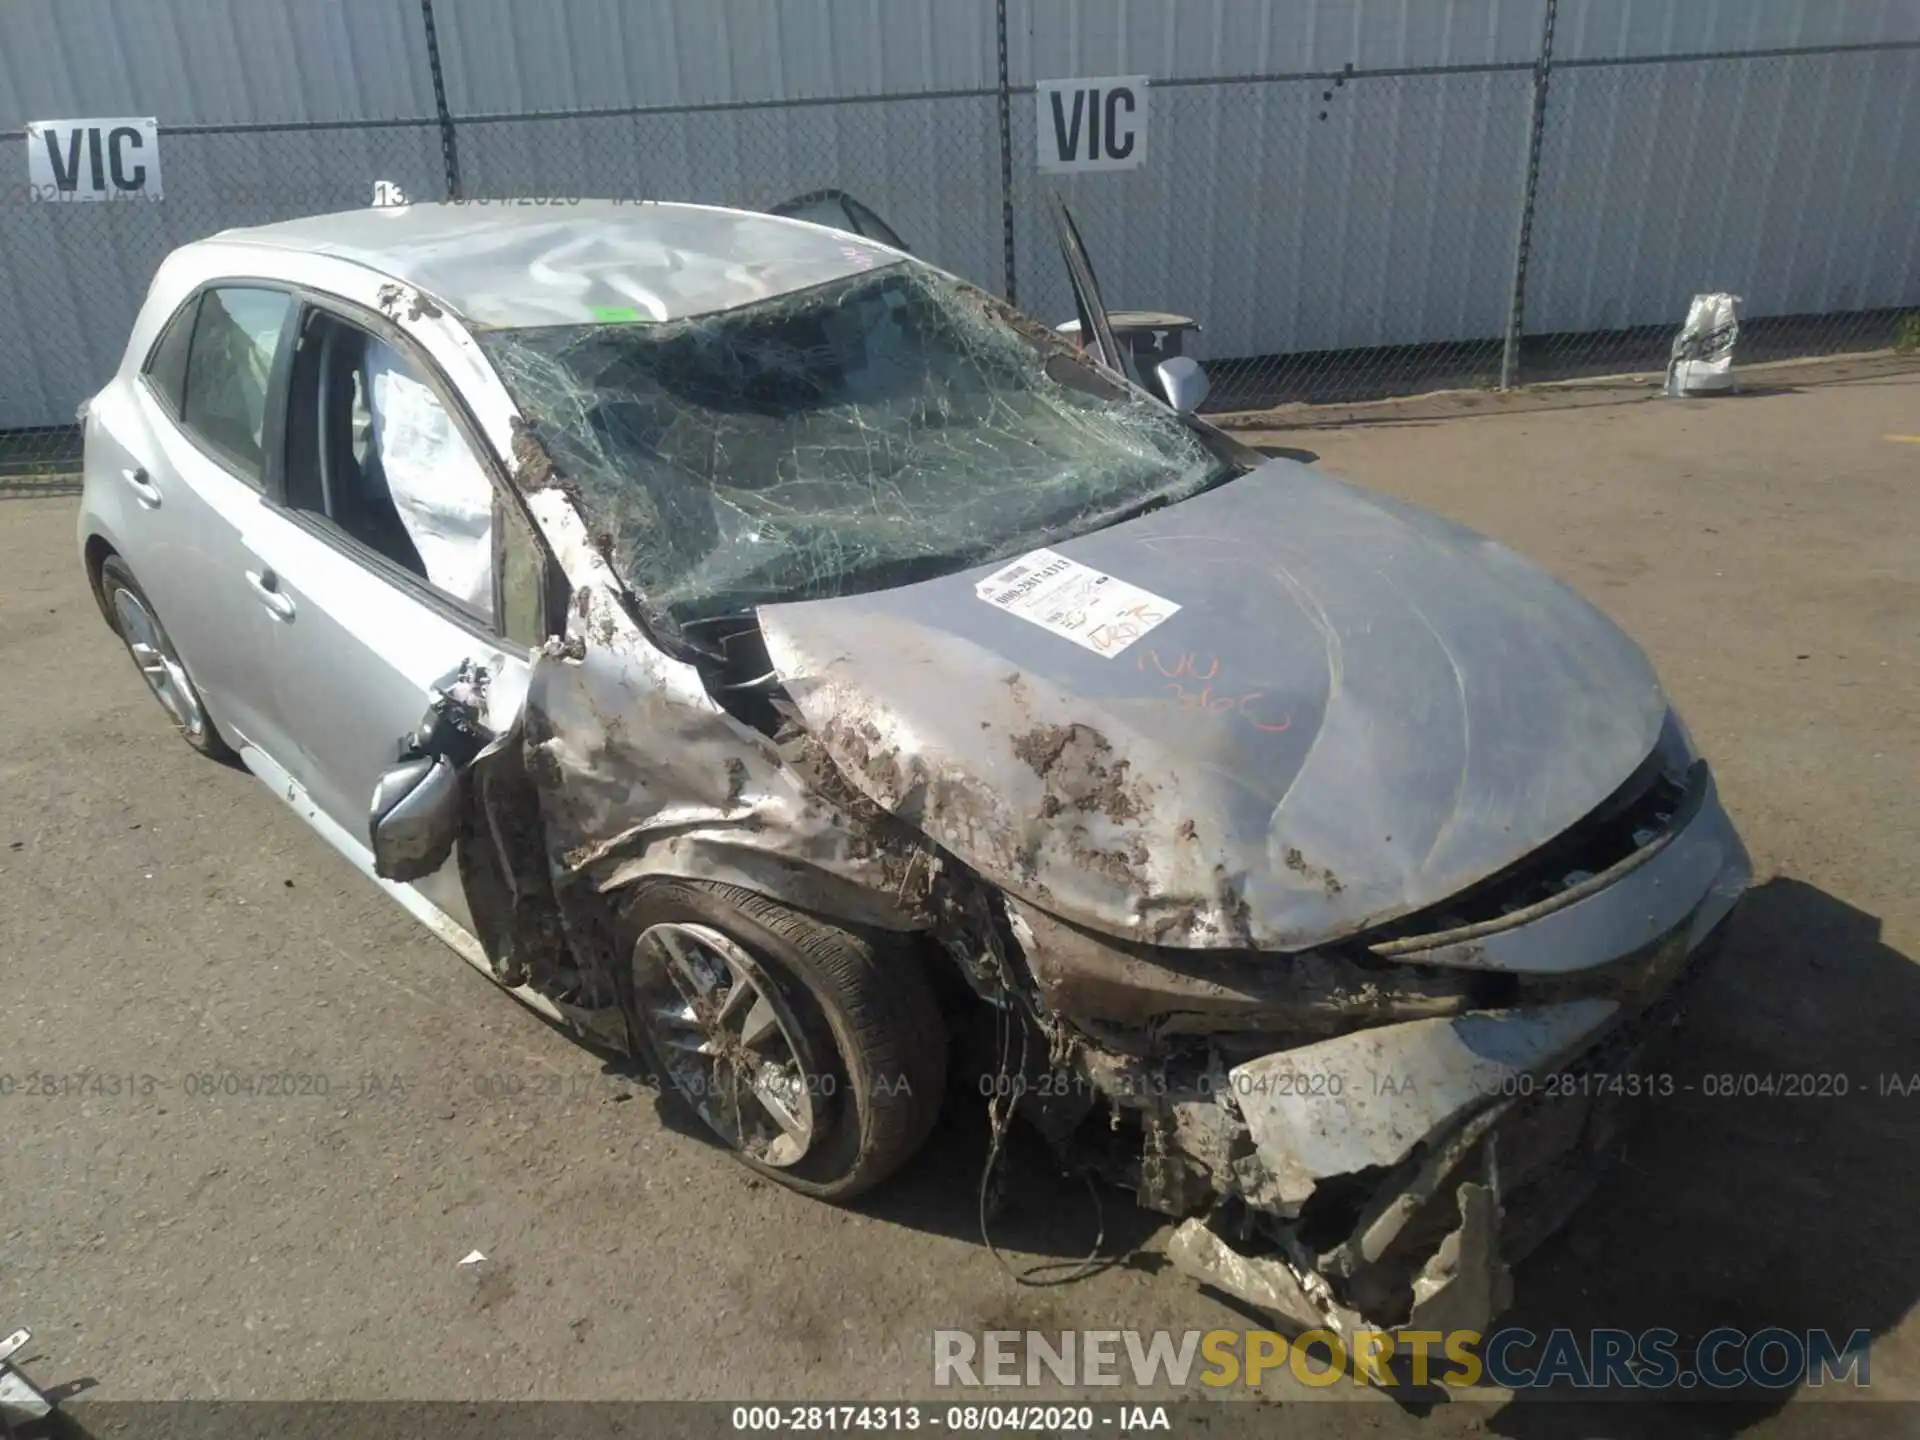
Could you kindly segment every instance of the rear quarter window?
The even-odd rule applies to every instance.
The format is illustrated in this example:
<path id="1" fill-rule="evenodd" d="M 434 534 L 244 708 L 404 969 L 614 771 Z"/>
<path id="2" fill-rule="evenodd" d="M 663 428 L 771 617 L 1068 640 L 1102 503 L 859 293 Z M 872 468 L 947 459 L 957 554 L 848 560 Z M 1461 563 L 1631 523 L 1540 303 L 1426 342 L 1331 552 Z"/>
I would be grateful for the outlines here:
<path id="1" fill-rule="evenodd" d="M 177 418 L 180 412 L 193 327 L 202 296 L 196 295 L 176 312 L 149 353 L 143 372 L 151 389 L 171 414 Z"/>

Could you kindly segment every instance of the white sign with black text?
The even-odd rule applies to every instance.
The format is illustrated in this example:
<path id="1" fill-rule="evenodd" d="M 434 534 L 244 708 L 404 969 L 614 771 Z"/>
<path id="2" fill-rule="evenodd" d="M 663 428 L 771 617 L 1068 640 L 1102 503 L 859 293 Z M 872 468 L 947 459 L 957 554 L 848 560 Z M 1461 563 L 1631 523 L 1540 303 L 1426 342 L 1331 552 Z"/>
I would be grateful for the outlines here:
<path id="1" fill-rule="evenodd" d="M 1040 81 L 1036 86 L 1038 169 L 1048 173 L 1077 173 L 1124 170 L 1140 167 L 1146 156 L 1149 78 L 1133 77 Z"/>
<path id="2" fill-rule="evenodd" d="M 33 199 L 57 202 L 128 200 L 158 201 L 163 199 L 156 119 L 144 118 L 77 119 L 30 122 L 26 128 L 30 194 Z"/>

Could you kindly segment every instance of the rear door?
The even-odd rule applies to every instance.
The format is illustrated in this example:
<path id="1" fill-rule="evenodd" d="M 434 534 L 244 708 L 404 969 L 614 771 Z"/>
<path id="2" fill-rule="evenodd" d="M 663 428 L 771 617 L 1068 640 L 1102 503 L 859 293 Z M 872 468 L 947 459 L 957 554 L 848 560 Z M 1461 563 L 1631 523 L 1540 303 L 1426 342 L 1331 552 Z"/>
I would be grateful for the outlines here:
<path id="1" fill-rule="evenodd" d="M 500 730 L 511 724 L 526 691 L 531 649 L 546 635 L 545 555 L 445 382 L 394 325 L 379 316 L 309 300 L 302 312 L 288 383 L 284 450 L 271 503 L 248 540 L 283 603 L 275 677 L 275 724 L 292 742 L 280 761 L 317 811 L 362 852 L 369 850 L 369 807 L 381 776 L 395 764 L 402 740 L 420 725 L 433 691 L 449 686 L 467 665 L 487 672 L 488 718 Z M 470 914 L 453 862 L 414 884 L 431 902 L 470 930 Z"/>
<path id="2" fill-rule="evenodd" d="M 275 387 L 282 382 L 295 301 L 287 290 L 262 282 L 236 281 L 203 288 L 188 299 L 162 330 L 135 383 L 95 410 L 87 460 L 94 485 L 112 500 L 114 539 L 145 589 L 217 724 L 232 744 L 270 744 L 272 624 L 248 575 L 255 568 L 243 537 L 262 507 L 267 455 L 275 443 Z"/>

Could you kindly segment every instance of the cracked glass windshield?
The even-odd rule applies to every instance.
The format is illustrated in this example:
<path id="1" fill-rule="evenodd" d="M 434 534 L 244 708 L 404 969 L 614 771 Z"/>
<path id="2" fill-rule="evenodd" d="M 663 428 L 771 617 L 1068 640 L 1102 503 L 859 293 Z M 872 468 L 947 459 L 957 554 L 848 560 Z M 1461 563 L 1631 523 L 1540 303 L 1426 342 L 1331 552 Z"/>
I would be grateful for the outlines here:
<path id="1" fill-rule="evenodd" d="M 1006 557 L 1104 525 L 1145 506 L 1181 499 L 1237 471 L 1194 427 L 1086 365 L 1071 346 L 972 287 L 907 262 L 725 312 L 670 323 L 616 323 L 483 331 L 479 338 L 595 530 L 611 538 L 614 562 L 653 616 L 675 628 L 770 601 L 826 597 L 899 584 Z"/>

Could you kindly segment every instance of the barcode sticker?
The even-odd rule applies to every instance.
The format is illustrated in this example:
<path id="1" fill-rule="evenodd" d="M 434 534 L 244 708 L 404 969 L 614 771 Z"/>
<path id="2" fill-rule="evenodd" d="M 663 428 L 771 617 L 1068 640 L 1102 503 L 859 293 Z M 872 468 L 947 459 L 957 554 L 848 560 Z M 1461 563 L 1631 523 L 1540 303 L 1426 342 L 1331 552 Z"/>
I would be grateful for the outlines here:
<path id="1" fill-rule="evenodd" d="M 1114 656 L 1180 610 L 1180 605 L 1050 550 L 1041 549 L 1014 560 L 975 584 L 978 598 L 1006 613 L 1038 625 L 1102 656 Z"/>

